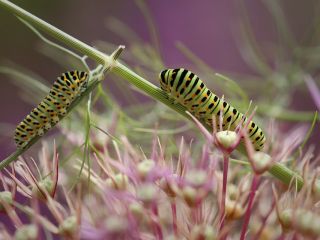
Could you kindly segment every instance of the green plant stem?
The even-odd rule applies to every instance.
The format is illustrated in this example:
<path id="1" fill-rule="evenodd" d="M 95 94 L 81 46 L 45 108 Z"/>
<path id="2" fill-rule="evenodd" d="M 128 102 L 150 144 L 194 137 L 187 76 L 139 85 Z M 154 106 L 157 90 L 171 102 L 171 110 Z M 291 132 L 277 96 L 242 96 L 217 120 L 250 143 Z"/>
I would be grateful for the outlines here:
<path id="1" fill-rule="evenodd" d="M 105 69 L 109 69 L 115 73 L 155 99 L 163 103 L 178 113 L 191 120 L 191 118 L 186 113 L 186 108 L 179 104 L 174 104 L 172 100 L 168 98 L 166 93 L 137 74 L 118 61 L 113 61 L 111 57 L 67 34 L 46 22 L 28 12 L 12 3 L 6 0 L 0 0 L 0 6 L 12 13 L 23 19 L 42 31 L 56 39 L 86 55 L 97 61 L 99 63 L 103 65 Z M 291 182 L 292 178 L 296 177 L 298 186 L 302 187 L 303 183 L 303 179 L 285 166 L 276 162 L 269 171 L 272 175 L 279 179 L 287 185 Z M 0 170 L 1 170 L 23 153 L 25 149 L 21 150 L 18 150 L 0 163 Z M 86 91 L 86 94 L 90 93 L 96 86 L 99 82 L 95 82 L 90 85 Z M 30 146 L 40 138 L 36 137 L 32 142 Z"/>
<path id="2" fill-rule="evenodd" d="M 269 168 L 268 173 L 270 174 L 279 180 L 287 185 L 292 184 L 290 185 L 295 185 L 295 186 L 299 191 L 303 186 L 303 178 L 297 173 L 291 170 L 283 164 L 281 163 L 276 162 Z M 250 167 L 250 163 L 247 161 L 240 160 L 232 158 L 230 158 L 230 162 L 233 164 L 240 164 L 245 166 Z"/>
<path id="3" fill-rule="evenodd" d="M 268 172 L 284 183 L 284 184 L 289 185 L 295 186 L 295 189 L 300 190 L 303 186 L 304 182 L 302 177 L 297 173 L 291 170 L 283 164 L 276 162 L 269 168 Z"/>
<path id="4" fill-rule="evenodd" d="M 112 68 L 112 72 L 121 77 L 125 79 L 138 88 L 142 90 L 150 96 L 159 101 L 160 101 L 172 109 L 191 120 L 192 120 L 186 113 L 187 109 L 183 106 L 179 104 L 175 104 L 172 99 L 168 99 L 168 95 L 162 90 L 145 79 L 134 72 L 130 69 L 124 65 L 117 62 L 113 69 Z"/>

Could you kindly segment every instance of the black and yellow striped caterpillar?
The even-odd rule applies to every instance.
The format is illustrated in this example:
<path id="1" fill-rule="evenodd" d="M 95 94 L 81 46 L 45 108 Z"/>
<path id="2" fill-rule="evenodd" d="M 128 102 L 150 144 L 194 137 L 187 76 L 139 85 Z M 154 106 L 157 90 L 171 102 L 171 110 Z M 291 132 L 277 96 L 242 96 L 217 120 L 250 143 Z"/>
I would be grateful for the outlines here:
<path id="1" fill-rule="evenodd" d="M 168 93 L 170 97 L 187 108 L 197 118 L 202 120 L 208 125 L 212 126 L 212 118 L 217 116 L 217 124 L 219 121 L 220 111 L 223 110 L 223 115 L 222 129 L 225 130 L 229 129 L 234 131 L 238 125 L 243 121 L 244 126 L 247 122 L 247 118 L 228 103 L 222 100 L 208 89 L 199 77 L 190 71 L 182 68 L 177 69 L 167 69 L 162 71 L 159 76 L 160 80 L 161 89 Z M 252 121 L 248 125 L 248 135 L 256 151 L 262 150 L 266 139 L 264 134 L 260 127 Z"/>
<path id="2" fill-rule="evenodd" d="M 24 148 L 30 141 L 33 137 L 38 136 L 42 136 L 45 130 L 48 130 L 55 124 L 60 120 L 60 117 L 65 115 L 70 104 L 80 95 L 87 83 L 88 79 L 88 73 L 76 70 L 64 73 L 55 81 L 48 95 L 43 99 L 39 105 L 30 112 L 30 114 L 25 117 L 16 128 L 15 131 L 14 139 L 18 148 Z"/>

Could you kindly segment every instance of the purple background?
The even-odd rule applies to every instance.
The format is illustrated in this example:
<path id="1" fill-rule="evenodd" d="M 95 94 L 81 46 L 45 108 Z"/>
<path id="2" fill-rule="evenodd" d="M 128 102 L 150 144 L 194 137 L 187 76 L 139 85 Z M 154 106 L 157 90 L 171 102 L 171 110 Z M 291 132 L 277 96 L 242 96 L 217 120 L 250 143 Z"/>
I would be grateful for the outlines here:
<path id="1" fill-rule="evenodd" d="M 181 1 L 164 0 L 147 2 L 159 33 L 162 53 L 167 66 L 185 66 L 191 64 L 175 46 L 175 41 L 181 41 L 210 66 L 217 71 L 223 72 L 255 74 L 254 70 L 247 66 L 240 54 L 237 41 L 238 27 L 241 22 L 241 12 L 239 6 L 239 1 L 225 0 L 210 0 L 197 1 L 187 0 Z M 119 1 L 115 0 L 103 1 L 91 0 L 45 1 L 35 0 L 33 1 L 13 1 L 36 15 L 72 35 L 89 44 L 96 40 L 101 40 L 117 44 L 125 44 L 130 48 L 130 42 L 126 42 L 109 32 L 104 25 L 104 20 L 111 16 L 115 17 L 126 23 L 147 42 L 151 42 L 146 23 L 139 9 L 133 1 Z M 1 33 L 0 48 L 0 61 L 9 60 L 33 71 L 48 80 L 48 87 L 58 74 L 66 70 L 53 61 L 44 56 L 36 50 L 39 39 L 13 16 L 4 10 L 0 8 L 0 29 Z M 310 24 L 316 8 L 316 1 L 286 0 L 281 2 L 282 8 L 298 41 L 302 43 L 306 35 L 314 27 Z M 2 110 L 0 114 L 0 122 L 16 124 L 30 111 L 31 106 L 23 102 L 15 88 L 5 76 L 0 74 L 0 106 Z M 255 34 L 260 42 L 265 44 L 277 41 L 275 25 L 268 11 L 262 1 L 246 0 L 244 3 Z M 0 160 L 15 149 L 12 138 L 0 138 Z M 316 109 L 309 96 L 305 96 L 303 100 L 294 103 L 295 107 L 305 110 Z M 156 77 L 158 72 L 153 72 Z"/>

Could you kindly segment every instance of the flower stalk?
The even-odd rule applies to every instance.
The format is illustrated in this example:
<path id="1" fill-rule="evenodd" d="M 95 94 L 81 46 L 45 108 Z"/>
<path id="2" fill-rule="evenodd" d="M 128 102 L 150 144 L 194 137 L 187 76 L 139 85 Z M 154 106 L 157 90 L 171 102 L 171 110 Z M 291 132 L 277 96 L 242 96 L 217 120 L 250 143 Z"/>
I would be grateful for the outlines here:
<path id="1" fill-rule="evenodd" d="M 258 174 L 254 174 L 251 186 L 251 190 L 250 192 L 249 199 L 245 215 L 244 222 L 242 227 L 240 239 L 243 240 L 245 239 L 246 234 L 248 227 L 250 219 L 252 207 L 256 192 L 259 181 L 260 176 Z"/>
<path id="2" fill-rule="evenodd" d="M 222 193 L 220 210 L 221 208 L 220 223 L 220 231 L 222 231 L 224 226 L 225 218 L 225 209 L 226 201 L 227 185 L 228 177 L 229 159 L 229 155 L 225 154 L 224 153 L 223 162 L 223 178 Z M 227 235 L 223 235 L 222 239 L 226 239 Z"/>
<path id="3" fill-rule="evenodd" d="M 173 199 L 171 202 L 171 207 L 172 217 L 172 221 L 173 231 L 176 237 L 177 236 L 178 236 L 177 220 L 177 208 L 175 200 Z"/>

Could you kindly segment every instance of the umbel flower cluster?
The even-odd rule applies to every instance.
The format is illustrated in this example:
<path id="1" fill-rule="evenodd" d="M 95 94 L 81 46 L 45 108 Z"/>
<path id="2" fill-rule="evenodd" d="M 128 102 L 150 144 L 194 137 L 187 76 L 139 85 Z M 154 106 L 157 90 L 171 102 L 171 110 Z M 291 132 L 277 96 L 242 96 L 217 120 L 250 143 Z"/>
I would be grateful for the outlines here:
<path id="1" fill-rule="evenodd" d="M 183 139 L 177 144 L 178 154 L 168 155 L 168 147 L 155 134 L 151 148 L 148 154 L 142 149 L 132 145 L 126 137 L 110 141 L 109 136 L 92 135 L 95 151 L 89 153 L 90 164 L 85 163 L 79 158 L 63 167 L 65 160 L 59 158 L 57 150 L 44 143 L 37 159 L 21 159 L 0 175 L 4 190 L 0 194 L 0 208 L 2 221 L 0 234 L 3 239 L 37 239 L 42 236 L 57 236 L 67 239 L 232 239 L 246 238 L 261 239 L 274 239 L 280 237 L 287 240 L 296 237 L 315 239 L 320 235 L 319 228 L 320 219 L 319 214 L 320 186 L 316 179 L 319 173 L 312 170 L 320 158 L 310 162 L 314 157 L 311 150 L 300 157 L 305 181 L 304 186 L 298 193 L 293 182 L 288 187 L 268 176 L 265 172 L 273 161 L 280 161 L 288 158 L 303 139 L 305 128 L 298 129 L 281 141 L 286 148 L 279 149 L 270 155 L 254 151 L 248 139 L 247 143 L 249 163 L 239 164 L 240 160 L 231 159 L 230 155 L 237 146 L 241 137 L 241 132 L 222 131 L 211 133 L 204 129 L 200 123 L 195 120 L 207 140 L 200 152 L 192 153 L 192 143 Z M 64 129 L 66 136 L 70 141 L 78 139 L 73 132 Z"/>

